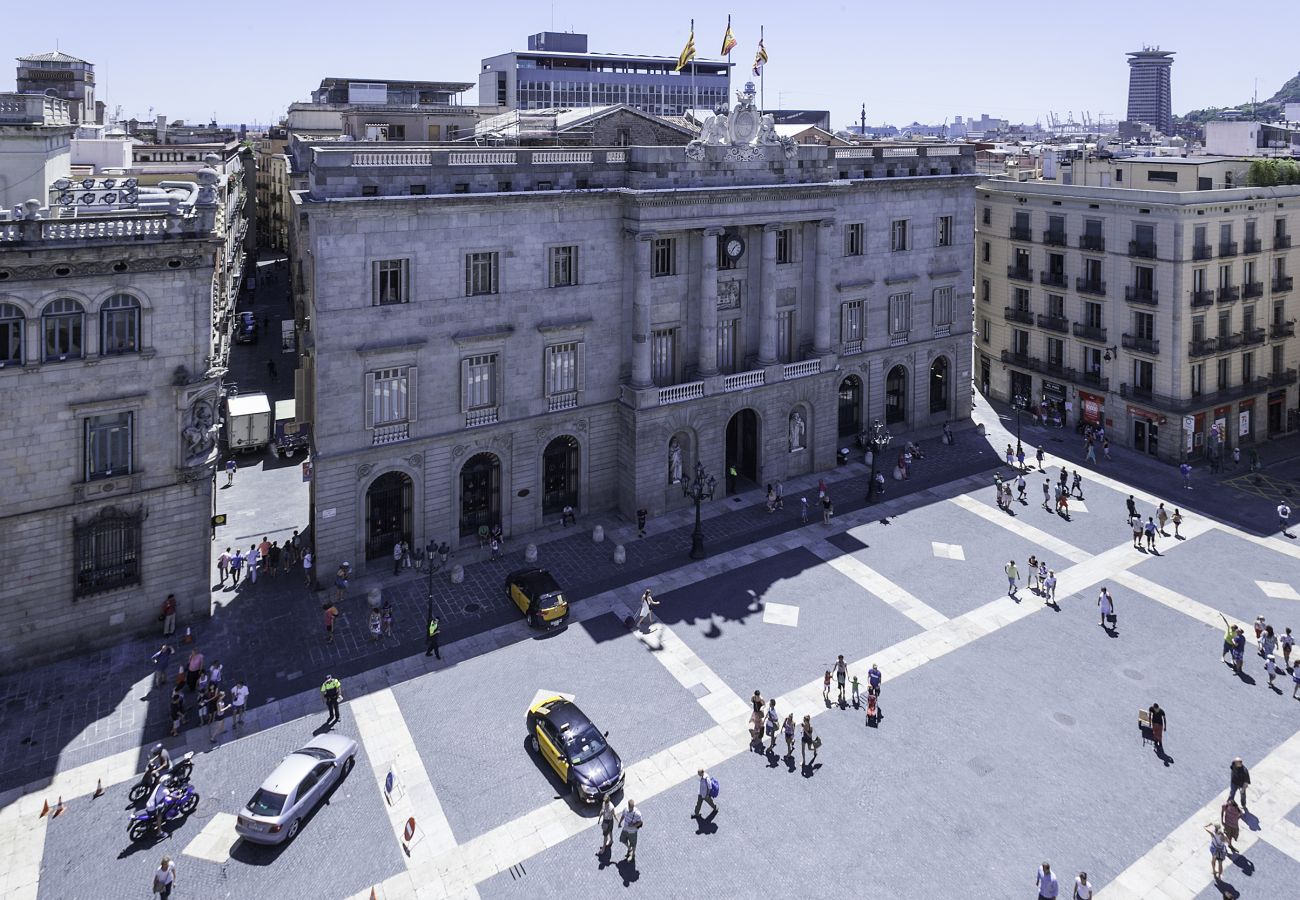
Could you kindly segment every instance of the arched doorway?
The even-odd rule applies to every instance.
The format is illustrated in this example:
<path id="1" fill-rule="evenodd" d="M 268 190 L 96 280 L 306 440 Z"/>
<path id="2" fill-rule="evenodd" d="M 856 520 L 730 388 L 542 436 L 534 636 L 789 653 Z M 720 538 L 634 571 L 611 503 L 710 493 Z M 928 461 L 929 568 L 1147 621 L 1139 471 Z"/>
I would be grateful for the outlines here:
<path id="1" fill-rule="evenodd" d="M 945 356 L 935 359 L 930 368 L 929 392 L 930 396 L 930 410 L 931 414 L 945 412 L 949 409 L 950 393 L 949 365 Z"/>
<path id="2" fill-rule="evenodd" d="M 838 434 L 841 445 L 847 439 L 856 439 L 862 431 L 862 408 L 863 388 L 861 379 L 854 375 L 850 375 L 841 382 L 838 393 Z"/>
<path id="3" fill-rule="evenodd" d="M 753 409 L 745 408 L 735 413 L 728 422 L 726 434 L 726 481 L 728 493 L 756 486 L 758 482 L 758 417 Z M 734 468 L 736 475 L 732 474 Z"/>
<path id="4" fill-rule="evenodd" d="M 906 405 L 907 373 L 905 367 L 901 365 L 897 365 L 890 370 L 886 379 L 886 424 L 903 423 L 906 419 Z"/>
<path id="5" fill-rule="evenodd" d="M 393 546 L 399 540 L 413 541 L 412 518 L 413 484 L 411 478 L 403 472 L 393 471 L 380 476 L 369 487 L 366 494 L 366 560 L 391 557 Z"/>
<path id="6" fill-rule="evenodd" d="M 543 455 L 543 515 L 559 515 L 566 506 L 578 507 L 579 444 L 573 437 L 565 435 L 554 439 L 547 446 Z"/>
<path id="7" fill-rule="evenodd" d="M 476 534 L 480 526 L 491 526 L 500 522 L 500 483 L 501 479 L 500 462 L 494 454 L 484 452 L 471 457 L 461 470 L 460 481 L 461 500 L 459 522 L 459 532 L 462 537 Z"/>

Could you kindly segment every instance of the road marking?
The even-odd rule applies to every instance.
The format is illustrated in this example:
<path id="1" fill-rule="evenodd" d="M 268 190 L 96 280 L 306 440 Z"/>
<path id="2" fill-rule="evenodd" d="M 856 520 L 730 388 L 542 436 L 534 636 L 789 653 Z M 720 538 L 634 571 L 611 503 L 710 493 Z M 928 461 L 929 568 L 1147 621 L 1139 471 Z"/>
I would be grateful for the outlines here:
<path id="1" fill-rule="evenodd" d="M 1283 818 L 1275 822 L 1268 833 L 1261 835 L 1262 839 L 1277 849 L 1285 853 L 1293 859 L 1300 862 L 1300 827 L 1295 824 L 1288 819 Z"/>
<path id="2" fill-rule="evenodd" d="M 1276 536 L 1259 536 L 1242 531 L 1225 524 L 1216 522 L 1213 527 L 1225 533 L 1256 544 L 1271 550 L 1300 559 L 1300 545 Z"/>
<path id="3" fill-rule="evenodd" d="M 932 542 L 932 554 L 938 558 L 943 558 L 960 561 L 965 561 L 964 549 L 961 545 L 937 542 Z"/>
<path id="4" fill-rule="evenodd" d="M 765 623 L 794 627 L 798 627 L 799 607 L 792 605 L 773 602 L 765 602 L 761 621 Z"/>
<path id="5" fill-rule="evenodd" d="M 206 860 L 218 864 L 224 864 L 229 860 L 234 846 L 240 839 L 235 830 L 237 817 L 227 813 L 216 813 L 195 837 L 182 850 L 183 854 Z"/>
<path id="6" fill-rule="evenodd" d="M 743 715 L 748 705 L 667 625 L 660 623 L 649 632 L 634 631 L 635 638 L 652 652 L 652 657 L 660 662 L 681 686 L 689 690 L 702 684 L 708 691 L 696 700 L 715 722 L 728 721 L 738 714 Z M 798 607 L 790 607 L 794 612 L 797 620 Z"/>
<path id="7" fill-rule="evenodd" d="M 968 495 L 959 495 L 949 498 L 949 502 L 978 515 L 988 521 L 1016 534 L 1045 549 L 1076 563 L 1081 563 L 1089 559 L 1091 555 L 1067 542 L 1022 521 L 1020 516 L 1009 516 Z"/>
<path id="8" fill-rule="evenodd" d="M 1275 582 L 1255 581 L 1256 584 L 1266 596 L 1277 599 L 1296 600 L 1300 600 L 1300 595 L 1290 584 Z"/>
<path id="9" fill-rule="evenodd" d="M 920 626 L 927 629 L 933 628 L 947 621 L 947 617 L 853 556 L 844 553 L 823 541 L 811 548 L 813 552 L 826 561 L 828 565 Z"/>
<path id="10" fill-rule="evenodd" d="M 576 699 L 574 694 L 548 690 L 543 689 L 536 692 L 529 705 L 529 709 L 543 700 L 556 696 L 561 697 L 571 702 Z"/>
<path id="11" fill-rule="evenodd" d="M 424 838 L 415 841 L 403 855 L 409 868 L 431 860 L 438 854 L 456 846 L 456 839 L 434 790 L 395 696 L 389 687 L 351 700 L 348 705 L 353 715 L 381 794 L 390 771 L 400 780 L 403 791 L 390 803 L 384 804 L 395 836 L 401 842 L 407 819 L 413 816 Z"/>

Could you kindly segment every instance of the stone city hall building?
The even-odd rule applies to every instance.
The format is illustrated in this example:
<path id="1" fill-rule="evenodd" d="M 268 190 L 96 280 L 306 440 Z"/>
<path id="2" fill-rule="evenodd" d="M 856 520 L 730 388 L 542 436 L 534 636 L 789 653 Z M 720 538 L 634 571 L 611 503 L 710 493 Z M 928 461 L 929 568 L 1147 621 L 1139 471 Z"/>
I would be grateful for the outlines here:
<path id="1" fill-rule="evenodd" d="M 464 542 L 494 523 L 517 535 L 558 520 L 561 510 L 659 513 L 686 505 L 682 483 L 700 461 L 718 480 L 719 495 L 830 467 L 868 422 L 879 417 L 897 434 L 920 432 L 969 415 L 974 184 L 972 148 L 952 146 L 798 146 L 781 140 L 743 97 L 689 146 L 588 149 L 492 149 L 317 143 L 294 147 L 309 187 L 294 194 L 292 228 L 302 345 L 300 416 L 311 421 L 315 443 L 312 500 L 317 553 L 323 566 L 387 557 L 395 540 Z"/>

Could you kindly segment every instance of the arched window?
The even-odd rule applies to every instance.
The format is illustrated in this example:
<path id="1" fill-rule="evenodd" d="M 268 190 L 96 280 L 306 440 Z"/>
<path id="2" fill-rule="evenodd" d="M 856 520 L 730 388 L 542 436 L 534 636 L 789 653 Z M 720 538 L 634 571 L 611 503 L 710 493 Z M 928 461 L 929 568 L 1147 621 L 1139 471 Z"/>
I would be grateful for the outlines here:
<path id="1" fill-rule="evenodd" d="M 66 297 L 49 303 L 42 314 L 43 348 L 43 362 L 55 362 L 82 358 L 84 351 L 83 337 L 84 319 L 84 308 L 76 301 Z"/>
<path id="2" fill-rule="evenodd" d="M 22 310 L 12 304 L 0 303 L 0 367 L 13 364 L 20 365 L 23 361 L 23 342 L 25 319 Z"/>
<path id="3" fill-rule="evenodd" d="M 134 297 L 126 294 L 117 294 L 108 298 L 100 308 L 101 342 L 100 349 L 101 355 L 112 355 L 139 352 L 140 305 Z"/>
<path id="4" fill-rule="evenodd" d="M 939 357 L 932 364 L 930 368 L 930 413 L 937 413 L 946 411 L 949 405 L 950 389 L 948 373 L 948 360 L 944 357 Z"/>

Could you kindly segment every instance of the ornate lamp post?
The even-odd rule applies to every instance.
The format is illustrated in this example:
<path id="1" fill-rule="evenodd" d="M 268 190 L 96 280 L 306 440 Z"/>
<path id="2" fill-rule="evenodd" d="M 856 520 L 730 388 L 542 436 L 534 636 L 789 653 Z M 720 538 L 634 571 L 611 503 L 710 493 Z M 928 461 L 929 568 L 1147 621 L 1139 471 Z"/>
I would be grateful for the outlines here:
<path id="1" fill-rule="evenodd" d="M 706 557 L 701 518 L 701 506 L 703 501 L 713 499 L 717 483 L 716 478 L 707 473 L 702 463 L 697 461 L 695 465 L 695 474 L 693 479 L 689 476 L 682 479 L 683 494 L 694 501 L 695 509 L 695 525 L 692 537 L 692 545 L 689 556 L 697 561 Z"/>
<path id="2" fill-rule="evenodd" d="M 1016 431 L 1017 445 L 1016 451 L 1018 456 L 1022 452 L 1021 439 L 1021 415 L 1022 411 L 1029 401 L 1025 395 L 1017 394 L 1012 398 L 1012 404 L 1016 411 L 1017 433 Z"/>
<path id="3" fill-rule="evenodd" d="M 867 503 L 873 502 L 876 483 L 877 464 L 880 453 L 887 447 L 893 436 L 879 419 L 875 419 L 865 431 L 864 441 L 872 454 L 871 470 L 867 495 Z"/>

